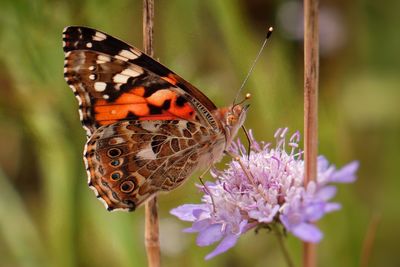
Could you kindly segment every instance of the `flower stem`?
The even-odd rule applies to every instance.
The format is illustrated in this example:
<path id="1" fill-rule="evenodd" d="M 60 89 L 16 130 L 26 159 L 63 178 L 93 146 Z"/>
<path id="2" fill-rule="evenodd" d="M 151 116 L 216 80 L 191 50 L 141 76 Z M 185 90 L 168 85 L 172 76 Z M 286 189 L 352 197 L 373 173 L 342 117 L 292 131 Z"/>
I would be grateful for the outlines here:
<path id="1" fill-rule="evenodd" d="M 160 255 L 159 232 L 158 212 L 157 203 L 157 199 L 155 195 L 153 198 L 148 201 L 145 205 L 145 244 L 149 267 L 160 267 Z M 153 46 L 153 35 L 154 13 L 154 0 L 143 0 L 143 38 L 144 52 L 152 57 L 154 53 Z"/>
<path id="2" fill-rule="evenodd" d="M 305 171 L 304 183 L 307 187 L 308 182 L 315 179 L 317 174 L 317 153 L 318 133 L 317 129 L 318 115 L 318 91 L 319 69 L 319 45 L 318 8 L 318 0 L 304 0 L 304 128 L 305 136 L 304 145 L 305 149 L 304 153 Z M 308 242 L 304 242 L 303 251 L 303 267 L 316 267 L 316 245 Z"/>
<path id="3" fill-rule="evenodd" d="M 293 267 L 295 266 L 286 247 L 283 237 L 284 237 L 282 232 L 276 222 L 271 225 L 273 231 L 274 231 L 277 238 L 278 243 L 288 267 Z"/>
<path id="4" fill-rule="evenodd" d="M 148 260 L 148 267 L 160 267 L 160 256 L 159 233 L 158 213 L 157 208 L 157 199 L 155 195 L 153 198 L 148 201 L 145 205 L 145 242 L 146 252 Z"/>
<path id="5" fill-rule="evenodd" d="M 375 214 L 371 220 L 367 229 L 367 232 L 363 243 L 361 256 L 360 263 L 360 267 L 367 267 L 370 261 L 371 256 L 376 236 L 377 229 L 379 224 L 381 220 L 381 215 L 377 214 Z"/>
<path id="6" fill-rule="evenodd" d="M 305 19 L 304 46 L 304 116 L 305 146 L 305 174 L 304 183 L 306 184 L 310 181 L 316 179 L 317 167 L 317 153 L 318 133 L 317 129 L 318 125 L 318 95 L 319 65 L 318 14 L 318 0 L 304 0 L 304 15 Z"/>

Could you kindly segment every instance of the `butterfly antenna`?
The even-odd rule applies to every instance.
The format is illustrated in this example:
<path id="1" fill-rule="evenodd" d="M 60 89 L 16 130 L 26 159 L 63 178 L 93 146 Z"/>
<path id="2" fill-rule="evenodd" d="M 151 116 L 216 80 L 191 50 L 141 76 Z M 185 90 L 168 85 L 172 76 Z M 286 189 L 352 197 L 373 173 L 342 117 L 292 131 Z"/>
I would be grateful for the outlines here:
<path id="1" fill-rule="evenodd" d="M 252 72 L 259 58 L 267 43 L 267 42 L 273 31 L 273 27 L 269 27 L 266 37 L 264 40 L 262 45 L 258 52 L 258 53 L 250 68 L 250 69 L 241 85 L 235 98 L 234 97 L 233 105 L 231 106 L 235 106 L 235 104 L 238 98 L 240 93 L 244 87 Z"/>

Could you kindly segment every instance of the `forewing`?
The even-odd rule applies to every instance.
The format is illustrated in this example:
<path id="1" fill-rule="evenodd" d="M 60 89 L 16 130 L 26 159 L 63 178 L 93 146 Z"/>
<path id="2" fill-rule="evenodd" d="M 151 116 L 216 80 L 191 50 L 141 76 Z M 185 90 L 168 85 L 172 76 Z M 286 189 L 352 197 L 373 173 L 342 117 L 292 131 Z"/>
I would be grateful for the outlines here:
<path id="1" fill-rule="evenodd" d="M 223 147 L 224 138 L 217 139 L 212 129 L 207 128 L 198 123 L 182 120 L 160 121 L 155 120 L 151 121 L 123 121 L 108 125 L 99 128 L 88 141 L 85 150 L 86 165 L 89 178 L 89 185 L 96 193 L 98 198 L 102 199 L 109 210 L 121 209 L 126 210 L 133 210 L 159 191 L 170 191 L 184 182 L 187 178 L 199 165 L 212 163 L 213 149 L 217 147 Z M 204 158 L 210 162 L 204 163 Z"/>
<path id="2" fill-rule="evenodd" d="M 192 85 L 138 49 L 102 32 L 89 28 L 72 26 L 65 28 L 63 35 L 65 58 L 64 75 L 67 82 L 75 93 L 79 103 L 81 121 L 89 136 L 93 134 L 96 129 L 104 125 L 109 125 L 122 120 L 162 120 L 181 119 L 196 121 L 215 129 L 219 127 L 212 114 L 216 107 L 207 97 Z"/>

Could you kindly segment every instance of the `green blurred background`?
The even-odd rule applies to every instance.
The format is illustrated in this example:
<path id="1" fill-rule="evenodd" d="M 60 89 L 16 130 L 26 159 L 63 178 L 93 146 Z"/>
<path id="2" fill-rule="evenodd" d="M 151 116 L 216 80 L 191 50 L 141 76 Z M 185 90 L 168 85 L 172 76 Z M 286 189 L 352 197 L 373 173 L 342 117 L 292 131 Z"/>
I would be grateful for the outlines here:
<path id="1" fill-rule="evenodd" d="M 80 125 L 75 98 L 63 79 L 63 58 L 61 34 L 66 25 L 85 25 L 100 29 L 139 47 L 142 43 L 142 1 L 0 0 L 0 267 L 23 266 L 146 266 L 146 259 L 143 241 L 144 208 L 133 213 L 107 212 L 88 187 L 82 159 L 85 134 Z M 359 266 L 365 237 L 376 226 L 376 237 L 368 257 L 370 266 L 400 266 L 398 227 L 400 223 L 399 204 L 400 179 L 398 170 L 400 141 L 400 51 L 399 19 L 400 1 L 358 1 L 321 1 L 321 59 L 319 107 L 319 151 L 339 166 L 354 159 L 360 160 L 359 179 L 355 184 L 340 186 L 336 200 L 343 204 L 342 211 L 327 215 L 319 224 L 326 236 L 318 248 L 320 266 Z M 254 57 L 269 25 L 276 27 L 274 33 L 245 89 L 254 95 L 246 126 L 254 129 L 257 139 L 270 140 L 276 128 L 285 126 L 303 131 L 303 71 L 301 29 L 301 3 L 292 1 L 156 0 L 155 43 L 155 57 L 200 88 L 220 106 L 230 104 Z M 200 248 L 195 245 L 195 235 L 180 233 L 188 225 L 169 215 L 169 210 L 181 204 L 198 202 L 200 196 L 194 185 L 198 180 L 194 177 L 171 194 L 160 196 L 160 217 L 163 266 L 286 266 L 273 236 L 263 231 L 257 235 L 251 232 L 242 237 L 234 249 L 208 262 L 202 259 L 212 248 Z M 289 235 L 287 244 L 298 267 L 301 261 L 301 242 Z"/>

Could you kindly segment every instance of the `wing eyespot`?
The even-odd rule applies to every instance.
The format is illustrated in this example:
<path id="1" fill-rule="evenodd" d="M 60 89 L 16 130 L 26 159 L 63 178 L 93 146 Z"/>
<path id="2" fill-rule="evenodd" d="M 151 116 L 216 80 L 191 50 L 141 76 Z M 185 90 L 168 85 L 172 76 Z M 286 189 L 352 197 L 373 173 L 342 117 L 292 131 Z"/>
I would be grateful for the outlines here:
<path id="1" fill-rule="evenodd" d="M 107 151 L 107 156 L 111 157 L 109 158 L 114 158 L 120 156 L 122 154 L 122 150 L 118 148 L 112 148 Z"/>
<path id="2" fill-rule="evenodd" d="M 111 161 L 110 164 L 111 166 L 116 167 L 120 166 L 122 163 L 122 161 L 118 159 L 115 159 Z"/>
<path id="3" fill-rule="evenodd" d="M 109 210 L 117 209 L 132 210 L 139 206 L 150 196 L 160 190 L 173 190 L 199 164 L 196 160 L 197 154 L 209 153 L 206 149 L 196 152 L 198 139 L 194 138 L 196 133 L 200 134 L 199 125 L 203 125 L 210 131 L 210 135 L 215 133 L 209 127 L 216 128 L 214 112 L 217 108 L 203 93 L 165 67 L 143 53 L 127 44 L 102 32 L 84 27 L 67 27 L 63 35 L 65 57 L 64 66 L 65 79 L 78 99 L 81 120 L 88 137 L 86 148 L 85 161 L 89 178 L 89 184 L 106 204 Z M 196 126 L 194 130 L 185 126 L 183 121 L 193 121 Z M 135 172 L 139 173 L 137 177 L 133 176 Z"/>
<path id="4" fill-rule="evenodd" d="M 116 171 L 114 172 L 110 175 L 110 178 L 115 181 L 120 179 L 122 177 L 122 173 L 120 171 Z"/>
<path id="5" fill-rule="evenodd" d="M 121 183 L 120 188 L 121 192 L 126 193 L 131 193 L 135 188 L 135 183 L 133 181 L 129 180 L 127 181 L 123 181 L 125 182 Z"/>

